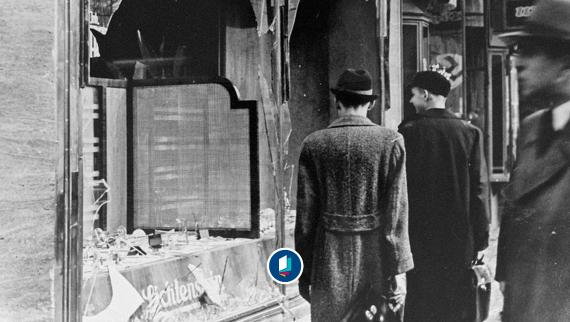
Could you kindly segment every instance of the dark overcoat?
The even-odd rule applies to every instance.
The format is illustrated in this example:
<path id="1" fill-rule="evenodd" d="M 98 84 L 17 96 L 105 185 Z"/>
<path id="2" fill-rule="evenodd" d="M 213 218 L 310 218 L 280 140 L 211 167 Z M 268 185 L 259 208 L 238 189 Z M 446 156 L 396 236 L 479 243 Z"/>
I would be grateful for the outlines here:
<path id="1" fill-rule="evenodd" d="M 311 134 L 303 142 L 299 163 L 297 210 L 295 233 L 296 249 L 304 260 L 304 271 L 299 281 L 300 285 L 311 285 L 311 321 L 337 321 L 346 313 L 349 304 L 358 293 L 369 285 L 382 289 L 384 277 L 409 271 L 413 266 L 407 231 L 407 198 L 404 143 L 401 135 L 394 131 L 378 126 L 365 117 L 351 116 L 338 118 L 328 128 Z"/>
<path id="2" fill-rule="evenodd" d="M 507 282 L 503 315 L 503 321 L 508 322 L 544 321 L 549 322 L 570 320 L 570 122 L 563 130 L 556 132 L 552 131 L 551 112 L 542 110 L 526 118 L 521 126 L 517 147 L 517 162 L 508 186 L 504 190 L 505 204 L 499 239 L 496 280 Z"/>
<path id="3" fill-rule="evenodd" d="M 469 303 L 459 299 L 465 299 L 464 292 L 468 292 L 467 268 L 479 250 L 485 249 L 488 244 L 489 222 L 489 202 L 488 175 L 483 152 L 483 139 L 481 131 L 474 126 L 460 119 L 445 109 L 429 109 L 416 115 L 413 119 L 401 124 L 399 130 L 404 136 L 407 153 L 408 192 L 410 209 L 409 220 L 409 228 L 411 247 L 416 268 L 408 276 L 408 302 L 406 308 L 406 321 L 463 321 L 466 317 Z"/>

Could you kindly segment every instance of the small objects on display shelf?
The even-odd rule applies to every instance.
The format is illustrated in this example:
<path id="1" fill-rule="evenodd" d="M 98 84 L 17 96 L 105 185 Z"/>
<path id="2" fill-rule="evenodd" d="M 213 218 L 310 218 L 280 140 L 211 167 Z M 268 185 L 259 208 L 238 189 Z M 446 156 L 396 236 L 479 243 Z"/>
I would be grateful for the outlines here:
<path id="1" fill-rule="evenodd" d="M 276 214 L 274 209 L 270 208 L 267 208 L 260 211 L 260 232 L 262 236 L 268 234 L 270 235 L 275 234 L 275 226 Z M 285 218 L 285 230 L 294 229 L 296 214 L 296 210 L 287 210 Z"/>
<path id="2" fill-rule="evenodd" d="M 201 230 L 203 236 L 199 236 L 196 232 L 190 232 L 185 229 L 177 231 L 173 229 L 168 231 L 162 230 L 157 230 L 152 234 L 147 235 L 142 229 L 137 229 L 130 235 L 126 235 L 126 230 L 123 226 L 119 226 L 115 234 L 110 234 L 97 227 L 93 232 L 93 236 L 91 243 L 87 243 L 83 253 L 84 263 L 84 273 L 90 271 L 94 266 L 103 267 L 112 262 L 120 268 L 125 268 L 136 265 L 163 258 L 209 250 L 214 248 L 222 244 L 229 245 L 238 243 L 241 239 L 226 238 L 218 237 L 210 237 L 206 230 Z"/>
<path id="3" fill-rule="evenodd" d="M 120 303 L 122 294 L 132 294 L 133 290 L 140 295 L 141 304 L 130 313 L 129 321 L 213 321 L 227 318 L 245 312 L 258 305 L 278 300 L 282 295 L 267 275 L 265 269 L 267 257 L 274 250 L 275 212 L 271 209 L 264 209 L 261 214 L 260 226 L 262 234 L 260 239 L 210 237 L 207 231 L 198 227 L 189 228 L 187 220 L 177 219 L 176 229 L 165 231 L 155 230 L 153 234 L 147 234 L 139 228 L 129 235 L 124 227 L 120 227 L 114 232 L 107 232 L 96 228 L 84 248 L 82 302 L 83 316 L 91 322 L 98 321 L 114 309 L 114 303 Z M 290 211 L 286 218 L 286 227 L 294 227 L 295 213 Z"/>

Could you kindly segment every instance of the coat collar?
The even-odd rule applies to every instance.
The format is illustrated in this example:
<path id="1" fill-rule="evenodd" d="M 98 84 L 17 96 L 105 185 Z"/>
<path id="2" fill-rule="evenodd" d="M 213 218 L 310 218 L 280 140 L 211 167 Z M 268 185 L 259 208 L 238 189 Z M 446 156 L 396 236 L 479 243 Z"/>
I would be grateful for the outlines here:
<path id="1" fill-rule="evenodd" d="M 506 197 L 511 200 L 519 200 L 524 197 L 535 191 L 541 187 L 570 166 L 570 122 L 560 131 L 554 132 L 549 118 L 552 116 L 547 113 L 542 114 L 536 125 L 530 128 L 526 139 L 519 148 L 527 151 L 525 160 L 517 160 L 518 164 L 513 174 L 513 178 L 505 190 Z M 541 148 L 542 140 L 549 140 L 547 147 Z"/>
<path id="2" fill-rule="evenodd" d="M 329 128 L 343 127 L 350 126 L 377 126 L 377 124 L 373 123 L 371 120 L 366 117 L 358 116 L 342 116 L 333 121 L 328 127 Z"/>
<path id="3" fill-rule="evenodd" d="M 419 118 L 425 117 L 426 118 L 438 118 L 455 119 L 459 119 L 458 117 L 446 109 L 434 108 L 433 108 L 421 112 L 417 114 Z"/>
<path id="4" fill-rule="evenodd" d="M 570 101 L 568 101 L 552 109 L 553 117 L 552 116 L 553 123 L 553 127 L 555 131 L 565 130 L 570 123 Z"/>
<path id="5" fill-rule="evenodd" d="M 424 111 L 414 114 L 403 120 L 399 127 L 400 130 L 410 123 L 417 120 L 422 119 L 430 118 L 434 119 L 461 119 L 446 109 L 429 109 Z"/>
<path id="6" fill-rule="evenodd" d="M 568 137 L 570 133 L 570 120 L 565 124 L 563 128 L 557 130 L 553 129 L 553 118 L 556 117 L 552 108 L 550 109 L 545 109 L 537 112 L 536 122 L 536 126 L 535 130 L 529 132 L 526 137 L 525 142 L 521 142 L 524 144 L 529 142 L 533 142 L 538 140 L 546 138 L 555 137 L 556 135 L 564 137 Z"/>

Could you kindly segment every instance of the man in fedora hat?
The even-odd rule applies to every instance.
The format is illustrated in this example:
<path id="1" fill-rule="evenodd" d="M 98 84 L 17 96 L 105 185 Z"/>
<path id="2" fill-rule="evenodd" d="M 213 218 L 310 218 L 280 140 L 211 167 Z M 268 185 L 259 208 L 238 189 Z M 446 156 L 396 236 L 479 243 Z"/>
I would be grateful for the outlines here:
<path id="1" fill-rule="evenodd" d="M 395 312 L 403 305 L 405 290 L 405 272 L 413 267 L 407 232 L 407 196 L 404 146 L 402 136 L 396 132 L 373 123 L 365 116 L 377 97 L 373 92 L 371 76 L 367 71 L 348 69 L 341 74 L 336 87 L 331 90 L 334 94 L 339 116 L 328 128 L 310 134 L 303 142 L 299 161 L 295 245 L 304 262 L 304 270 L 299 281 L 300 294 L 311 303 L 311 321 L 339 321 L 345 316 L 351 307 L 371 287 L 377 290 L 386 290 L 390 301 L 389 305 Z"/>
<path id="2" fill-rule="evenodd" d="M 409 200 L 409 230 L 411 246 L 416 268 L 408 274 L 408 297 L 405 320 L 412 322 L 449 322 L 476 321 L 469 298 L 471 282 L 467 273 L 473 259 L 488 246 L 489 218 L 488 178 L 483 151 L 483 135 L 478 128 L 460 119 L 445 108 L 446 98 L 450 91 L 450 81 L 437 71 L 424 71 L 416 74 L 409 88 L 413 94 L 410 101 L 418 112 L 413 118 L 400 125 L 399 130 L 404 138 L 408 155 L 407 163 Z"/>
<path id="3" fill-rule="evenodd" d="M 570 315 L 570 91 L 570 0 L 544 0 L 539 2 L 523 30 L 502 35 L 503 39 L 519 54 L 516 58 L 521 99 L 543 102 L 542 109 L 523 119 L 518 138 L 516 164 L 509 183 L 503 192 L 504 203 L 498 249 L 496 280 L 500 281 L 504 296 L 503 321 L 570 321 Z"/>

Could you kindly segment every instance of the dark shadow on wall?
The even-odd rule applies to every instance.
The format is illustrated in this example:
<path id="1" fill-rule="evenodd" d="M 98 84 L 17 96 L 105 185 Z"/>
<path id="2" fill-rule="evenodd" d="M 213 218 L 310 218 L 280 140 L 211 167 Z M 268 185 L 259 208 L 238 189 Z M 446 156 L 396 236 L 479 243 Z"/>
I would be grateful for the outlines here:
<path id="1" fill-rule="evenodd" d="M 375 1 L 367 1 L 337 0 L 328 2 L 313 0 L 300 1 L 291 39 L 291 95 L 290 106 L 293 131 L 290 142 L 290 163 L 297 165 L 301 143 L 306 136 L 317 130 L 325 128 L 337 115 L 330 89 L 345 68 L 365 68 L 372 74 L 374 91 L 380 93 L 379 43 L 376 37 L 377 13 Z M 377 106 L 369 114 L 369 119 L 380 124 L 382 112 Z M 293 209 L 296 204 L 296 172 L 293 179 L 292 200 Z"/>
<path id="2" fill-rule="evenodd" d="M 290 107 L 292 127 L 292 132 L 289 145 L 289 164 L 295 164 L 296 170 L 302 142 L 306 136 L 315 131 L 326 127 L 329 123 L 329 108 L 330 102 L 329 93 L 328 14 L 329 16 L 328 3 L 323 4 L 319 1 L 309 0 L 300 2 L 290 42 L 291 76 L 291 90 Z M 294 172 L 291 200 L 293 209 L 296 207 L 296 185 L 297 171 Z"/>

